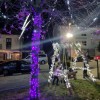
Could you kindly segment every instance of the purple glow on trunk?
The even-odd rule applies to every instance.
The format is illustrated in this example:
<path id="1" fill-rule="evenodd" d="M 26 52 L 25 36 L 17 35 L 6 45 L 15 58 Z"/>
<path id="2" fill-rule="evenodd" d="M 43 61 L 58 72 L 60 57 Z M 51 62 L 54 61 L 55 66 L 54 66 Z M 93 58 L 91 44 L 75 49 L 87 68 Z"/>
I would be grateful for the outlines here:
<path id="1" fill-rule="evenodd" d="M 38 100 L 39 96 L 39 81 L 38 77 L 39 69 L 38 58 L 38 54 L 40 50 L 39 46 L 40 42 L 41 27 L 42 22 L 41 17 L 40 15 L 35 15 L 34 18 L 34 30 L 36 31 L 33 31 L 32 36 L 32 60 L 31 69 L 31 73 L 30 88 L 30 99 L 33 100 Z"/>

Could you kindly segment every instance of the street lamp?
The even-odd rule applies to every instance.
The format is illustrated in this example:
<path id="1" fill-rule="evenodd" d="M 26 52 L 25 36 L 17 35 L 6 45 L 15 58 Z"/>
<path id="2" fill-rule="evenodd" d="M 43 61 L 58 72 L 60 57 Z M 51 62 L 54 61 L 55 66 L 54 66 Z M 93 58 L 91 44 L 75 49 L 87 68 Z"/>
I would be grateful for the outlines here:
<path id="1" fill-rule="evenodd" d="M 70 39 L 73 38 L 73 34 L 71 33 L 67 33 L 66 36 L 68 40 L 70 52 L 70 61 L 71 59 L 71 48 L 70 43 Z"/>
<path id="2" fill-rule="evenodd" d="M 73 37 L 73 34 L 69 33 L 68 34 L 67 32 L 66 37 L 69 39 Z"/>

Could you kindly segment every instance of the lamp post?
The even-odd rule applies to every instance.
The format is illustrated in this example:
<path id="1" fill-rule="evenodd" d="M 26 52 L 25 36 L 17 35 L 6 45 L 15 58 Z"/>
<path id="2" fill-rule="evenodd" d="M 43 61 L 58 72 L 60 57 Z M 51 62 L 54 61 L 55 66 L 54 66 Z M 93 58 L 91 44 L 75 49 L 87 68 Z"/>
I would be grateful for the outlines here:
<path id="1" fill-rule="evenodd" d="M 72 37 L 73 39 L 73 35 L 74 34 L 70 33 L 72 29 L 71 27 L 72 23 L 69 23 L 68 26 L 68 34 L 67 32 L 66 36 L 68 40 L 70 52 L 70 58 L 71 58 L 71 48 L 70 43 L 71 45 L 70 40 Z M 70 60 L 71 60 L 71 59 L 70 59 Z"/>
<path id="2" fill-rule="evenodd" d="M 67 33 L 66 36 L 68 40 L 70 53 L 70 60 L 72 60 L 71 57 L 71 48 L 70 43 L 70 39 L 73 38 L 73 34 L 71 33 Z"/>

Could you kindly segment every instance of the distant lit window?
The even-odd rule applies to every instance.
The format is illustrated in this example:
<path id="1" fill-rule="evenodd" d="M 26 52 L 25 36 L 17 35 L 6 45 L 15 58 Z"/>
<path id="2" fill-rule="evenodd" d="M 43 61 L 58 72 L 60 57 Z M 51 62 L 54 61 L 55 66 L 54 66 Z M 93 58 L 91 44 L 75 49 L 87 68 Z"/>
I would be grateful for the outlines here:
<path id="1" fill-rule="evenodd" d="M 82 34 L 81 36 L 86 36 L 86 34 Z"/>
<path id="2" fill-rule="evenodd" d="M 86 41 L 82 41 L 82 45 L 86 46 L 87 44 L 87 42 Z"/>
<path id="3" fill-rule="evenodd" d="M 12 39 L 10 38 L 6 38 L 6 49 L 11 49 Z"/>
<path id="4" fill-rule="evenodd" d="M 2 44 L 0 44 L 0 49 L 2 49 Z"/>

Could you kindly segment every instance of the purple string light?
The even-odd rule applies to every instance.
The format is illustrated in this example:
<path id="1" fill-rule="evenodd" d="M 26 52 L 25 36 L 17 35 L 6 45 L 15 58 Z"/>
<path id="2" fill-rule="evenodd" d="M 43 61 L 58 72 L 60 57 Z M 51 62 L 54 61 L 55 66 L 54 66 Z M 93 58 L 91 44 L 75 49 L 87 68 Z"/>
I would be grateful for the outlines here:
<path id="1" fill-rule="evenodd" d="M 32 69 L 31 73 L 30 88 L 30 99 L 33 100 L 38 100 L 39 96 L 39 81 L 38 77 L 39 71 L 38 56 L 38 54 L 40 50 L 39 46 L 40 42 L 39 44 L 40 40 L 41 28 L 42 20 L 40 15 L 35 15 L 34 18 L 34 30 L 36 31 L 33 31 L 32 36 L 32 58 L 31 71 Z"/>

